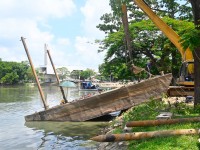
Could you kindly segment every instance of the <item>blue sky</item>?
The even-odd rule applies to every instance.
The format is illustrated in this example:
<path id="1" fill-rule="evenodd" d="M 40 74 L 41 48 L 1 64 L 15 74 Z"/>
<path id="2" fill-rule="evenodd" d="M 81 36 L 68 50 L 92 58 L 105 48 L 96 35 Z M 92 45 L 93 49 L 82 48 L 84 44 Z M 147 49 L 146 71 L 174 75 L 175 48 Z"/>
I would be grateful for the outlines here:
<path id="1" fill-rule="evenodd" d="M 95 27 L 100 23 L 100 17 L 105 13 L 110 11 L 109 0 L 19 0 L 5 0 L 0 2 L 0 57 L 4 61 L 17 61 L 19 62 L 28 60 L 21 42 L 20 37 L 22 36 L 26 38 L 26 42 L 32 59 L 35 66 L 40 66 L 44 64 L 44 44 L 47 44 L 55 64 L 58 67 L 64 66 L 70 70 L 77 69 L 84 69 L 89 68 L 98 71 L 98 65 L 103 62 L 104 54 L 97 54 L 98 45 L 89 43 L 93 43 L 95 39 L 102 39 L 105 35 Z"/>

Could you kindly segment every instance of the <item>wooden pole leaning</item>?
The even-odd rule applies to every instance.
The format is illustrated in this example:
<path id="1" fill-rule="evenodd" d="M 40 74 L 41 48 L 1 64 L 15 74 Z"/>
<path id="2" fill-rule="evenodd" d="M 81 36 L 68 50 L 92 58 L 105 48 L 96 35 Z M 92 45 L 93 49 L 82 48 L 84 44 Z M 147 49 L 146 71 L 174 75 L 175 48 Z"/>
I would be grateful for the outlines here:
<path id="1" fill-rule="evenodd" d="M 161 137 L 171 136 L 180 135 L 190 135 L 199 134 L 199 129 L 180 129 L 178 130 L 167 130 L 159 131 L 143 132 L 128 133 L 120 134 L 113 134 L 101 135 L 91 138 L 91 140 L 99 142 L 111 142 L 122 141 L 137 140 L 150 138 Z"/>
<path id="2" fill-rule="evenodd" d="M 127 122 L 126 125 L 128 127 L 140 127 L 155 126 L 162 125 L 166 124 L 164 125 L 169 124 L 167 125 L 172 124 L 180 123 L 195 122 L 200 122 L 200 117 L 193 117 L 191 118 L 185 118 L 169 119 L 164 119 L 152 120 L 136 121 Z"/>
<path id="3" fill-rule="evenodd" d="M 21 40 L 23 44 L 25 50 L 30 64 L 31 66 L 32 71 L 34 75 L 38 88 L 42 101 L 45 109 L 46 111 L 48 108 L 48 106 L 46 102 L 45 97 L 39 82 L 35 69 L 30 56 L 29 52 L 24 39 L 25 38 L 21 37 Z"/>
<path id="4" fill-rule="evenodd" d="M 49 56 L 50 61 L 53 68 L 54 72 L 55 73 L 58 84 L 60 84 L 60 80 L 55 68 L 53 61 L 50 54 L 49 50 L 46 48 L 48 56 Z M 63 88 L 64 87 L 59 86 L 64 100 L 66 104 L 67 102 L 68 104 L 67 98 L 66 100 L 65 94 Z"/>

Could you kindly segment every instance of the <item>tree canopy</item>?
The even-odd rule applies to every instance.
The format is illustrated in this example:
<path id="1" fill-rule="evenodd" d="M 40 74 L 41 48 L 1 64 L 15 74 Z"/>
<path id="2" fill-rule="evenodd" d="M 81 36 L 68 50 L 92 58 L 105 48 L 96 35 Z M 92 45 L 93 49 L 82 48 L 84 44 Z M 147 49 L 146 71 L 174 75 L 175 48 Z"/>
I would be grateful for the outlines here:
<path id="1" fill-rule="evenodd" d="M 0 83 L 3 84 L 15 84 L 21 82 L 22 82 L 29 79 L 30 76 L 28 74 L 29 65 L 26 61 L 22 62 L 18 63 L 20 62 L 14 62 L 0 61 Z"/>
<path id="2" fill-rule="evenodd" d="M 87 69 L 80 72 L 80 75 L 82 79 L 91 79 L 91 77 L 96 75 L 95 71 L 91 69 L 87 68 Z"/>
<path id="3" fill-rule="evenodd" d="M 130 0 L 110 0 L 110 5 L 112 10 L 112 14 L 104 14 L 101 18 L 104 24 L 100 24 L 96 27 L 106 33 L 106 37 L 100 42 L 101 45 L 98 52 L 106 51 L 106 55 L 104 59 L 104 63 L 100 65 L 99 69 L 100 73 L 106 76 L 112 73 L 115 79 L 128 79 L 137 78 L 137 75 L 133 74 L 130 69 L 130 61 L 137 66 L 145 68 L 149 62 L 152 66 L 151 73 L 154 74 L 159 74 L 160 71 L 168 72 L 172 72 L 175 79 L 178 75 L 179 69 L 181 63 L 181 59 L 180 54 L 176 48 L 167 38 L 141 10 Z M 191 22 L 192 18 L 191 7 L 188 2 L 182 3 L 176 0 L 172 0 L 168 1 L 164 0 L 154 0 L 152 1 L 146 0 L 147 5 L 183 38 L 184 39 L 185 33 L 194 29 L 194 24 Z M 126 41 L 127 39 L 125 35 L 122 16 L 123 14 L 121 6 L 124 4 L 127 6 L 129 31 L 130 35 L 132 52 L 130 53 L 127 50 L 130 49 Z M 139 75 L 142 77 L 148 76 L 144 72 Z M 133 60 L 129 60 L 130 57 Z M 131 54 L 131 57 L 128 56 Z"/>
<path id="4" fill-rule="evenodd" d="M 57 68 L 56 70 L 59 76 L 62 81 L 68 76 L 70 76 L 70 71 L 65 67 L 60 67 L 62 68 Z"/>

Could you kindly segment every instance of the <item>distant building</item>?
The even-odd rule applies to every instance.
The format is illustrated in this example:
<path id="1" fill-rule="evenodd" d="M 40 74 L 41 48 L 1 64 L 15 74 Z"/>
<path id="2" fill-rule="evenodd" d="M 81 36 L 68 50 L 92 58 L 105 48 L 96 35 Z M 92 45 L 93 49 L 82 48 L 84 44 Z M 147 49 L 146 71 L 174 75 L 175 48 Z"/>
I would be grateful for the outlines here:
<path id="1" fill-rule="evenodd" d="M 43 66 L 39 68 L 40 80 L 41 80 L 46 83 L 50 83 L 57 82 L 56 76 L 53 70 L 54 69 L 50 67 L 52 66 Z"/>
<path id="2" fill-rule="evenodd" d="M 46 83 L 50 83 L 57 82 L 56 76 L 53 70 L 53 67 L 51 65 L 47 65 L 47 46 L 45 43 L 44 50 L 44 66 L 42 66 L 39 68 L 40 80 L 41 80 Z"/>

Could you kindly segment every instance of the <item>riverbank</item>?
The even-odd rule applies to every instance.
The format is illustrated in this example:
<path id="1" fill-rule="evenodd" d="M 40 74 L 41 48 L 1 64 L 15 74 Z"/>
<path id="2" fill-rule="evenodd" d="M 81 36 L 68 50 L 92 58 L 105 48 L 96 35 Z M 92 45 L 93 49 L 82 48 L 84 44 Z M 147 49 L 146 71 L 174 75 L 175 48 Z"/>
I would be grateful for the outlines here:
<path id="1" fill-rule="evenodd" d="M 190 129 L 195 129 L 199 127 L 200 123 L 198 122 L 179 123 L 170 125 L 164 125 L 149 127 L 138 127 L 126 128 L 125 126 L 127 122 L 135 120 L 135 121 L 140 120 L 155 120 L 160 113 L 160 112 L 167 111 L 173 114 L 172 118 L 185 118 L 198 117 L 200 113 L 200 109 L 193 109 L 193 102 L 185 103 L 185 98 L 178 98 L 174 97 L 172 98 L 166 98 L 161 101 L 155 100 L 136 106 L 130 109 L 121 116 L 110 122 L 110 126 L 107 128 L 107 132 L 101 134 L 118 134 L 130 132 L 141 132 L 158 131 L 167 130 Z M 178 136 L 172 136 L 155 138 L 135 140 L 128 141 L 114 142 L 103 142 L 99 143 L 97 150 L 102 150 L 106 149 L 113 150 L 123 150 L 132 149 L 143 150 L 160 149 L 164 150 L 175 149 L 189 149 L 198 150 L 200 147 L 199 139 L 199 135 L 180 135 Z"/>
<path id="2" fill-rule="evenodd" d="M 120 127 L 121 132 L 126 133 L 126 132 L 130 132 L 131 131 L 127 128 L 124 128 L 124 122 L 123 119 L 124 115 L 131 111 L 134 108 L 131 108 L 129 109 L 125 112 L 123 113 L 119 116 L 118 116 L 114 119 L 109 122 L 108 126 L 105 127 L 101 132 L 101 134 L 107 134 L 118 133 L 118 127 L 119 129 Z M 97 145 L 97 149 L 95 150 L 127 150 L 128 148 L 129 142 L 127 141 L 121 141 L 119 142 L 99 142 Z M 122 129 L 123 127 L 123 130 L 121 130 Z"/>
<path id="3" fill-rule="evenodd" d="M 119 88 L 126 85 L 131 85 L 137 83 L 135 82 L 129 82 L 125 83 L 121 82 L 93 82 L 94 84 L 99 86 L 101 88 L 111 88 L 111 89 L 115 88 Z M 26 83 L 10 84 L 0 84 L 0 86 L 16 86 L 23 85 L 32 87 L 37 86 L 37 84 L 33 82 L 29 82 L 31 83 Z M 41 82 L 40 85 L 43 86 L 59 86 L 57 82 Z"/>
<path id="4" fill-rule="evenodd" d="M 127 150 L 128 148 L 128 142 L 126 141 L 121 141 L 119 142 L 99 142 L 97 145 L 97 149 L 95 150 Z M 112 134 L 112 133 L 115 129 L 116 126 L 121 125 L 120 120 L 122 119 L 118 119 L 121 117 L 117 117 L 116 119 L 112 121 L 110 122 L 110 126 L 108 126 L 100 133 L 103 134 Z M 113 122 L 114 121 L 116 122 L 114 125 L 115 126 L 112 126 Z M 116 121 L 117 120 L 118 120 L 117 123 Z"/>

